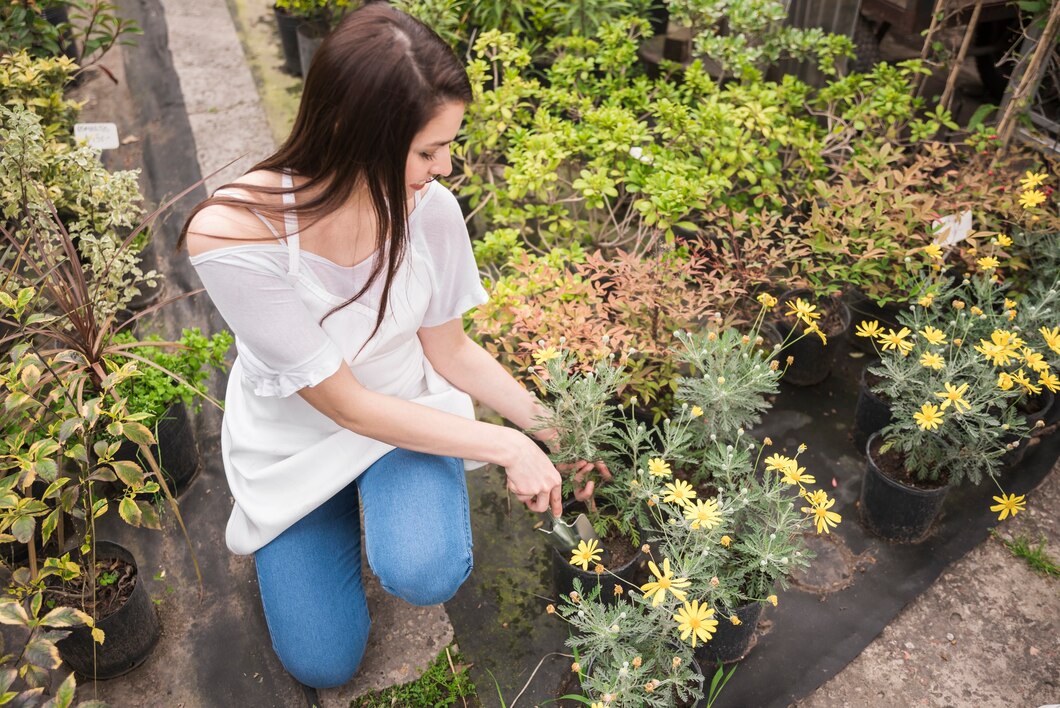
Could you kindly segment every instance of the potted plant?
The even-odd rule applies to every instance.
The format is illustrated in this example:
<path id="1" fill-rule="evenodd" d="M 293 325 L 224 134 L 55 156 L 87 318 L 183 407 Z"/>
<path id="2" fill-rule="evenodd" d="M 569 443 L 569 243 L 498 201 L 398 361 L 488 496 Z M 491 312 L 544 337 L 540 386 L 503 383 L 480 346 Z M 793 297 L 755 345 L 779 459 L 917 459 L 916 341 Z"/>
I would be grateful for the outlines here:
<path id="1" fill-rule="evenodd" d="M 1028 433 L 1027 422 L 1016 406 L 1025 395 L 1042 391 L 1028 365 L 1042 358 L 1010 325 L 1015 310 L 1003 308 L 1009 302 L 995 272 L 994 260 L 985 260 L 984 272 L 953 286 L 943 277 L 925 285 L 918 303 L 900 316 L 900 329 L 869 328 L 882 356 L 879 364 L 868 369 L 882 379 L 875 390 L 886 395 L 894 420 L 869 439 L 866 451 L 867 463 L 859 506 L 863 523 L 873 532 L 892 541 L 917 542 L 925 537 L 940 510 L 948 488 L 965 482 L 978 483 L 985 475 L 996 481 L 1005 453 Z M 1014 499 L 1002 491 L 1002 500 Z"/>
<path id="2" fill-rule="evenodd" d="M 293 68 L 305 79 L 314 53 L 329 31 L 342 18 L 343 14 L 354 7 L 352 0 L 276 0 L 273 7 L 278 24 L 285 57 L 285 65 L 289 70 Z M 288 54 L 290 47 L 290 33 L 292 26 L 296 36 L 297 58 L 295 62 Z"/>
<path id="3" fill-rule="evenodd" d="M 77 584 L 79 597 L 92 597 L 99 584 L 96 561 L 107 556 L 97 552 L 96 520 L 115 506 L 120 517 L 132 526 L 160 527 L 154 499 L 161 491 L 182 529 L 182 518 L 150 447 L 156 442 L 152 433 L 142 422 L 147 414 L 131 412 L 119 388 L 138 373 L 134 344 L 119 341 L 115 314 L 132 294 L 123 284 L 136 278 L 135 260 L 125 254 L 145 226 L 141 224 L 119 241 L 112 231 L 92 232 L 93 217 L 87 217 L 75 240 L 50 200 L 47 187 L 23 171 L 13 228 L 0 227 L 2 238 L 18 250 L 19 258 L 3 263 L 3 280 L 18 294 L 0 293 L 2 317 L 17 324 L 18 338 L 9 356 L 0 363 L 0 379 L 5 389 L 5 443 L 0 511 L 16 519 L 5 518 L 0 527 L 11 529 L 16 539 L 29 541 L 29 566 L 16 568 L 12 577 L 26 598 L 53 588 L 51 580 Z M 63 556 L 35 558 L 33 539 L 39 533 L 45 540 L 60 528 L 63 511 L 75 517 L 71 535 L 85 560 L 82 564 Z M 115 457 L 126 441 L 138 446 L 145 465 Z M 114 505 L 98 493 L 100 483 L 121 483 L 121 496 Z M 141 617 L 133 622 L 149 635 L 137 644 L 146 649 L 154 643 L 149 632 L 159 628 Z M 96 245 L 106 260 L 83 259 L 78 246 L 87 242 Z M 96 648 L 97 667 L 107 667 L 113 643 Z M 86 604 L 75 609 L 97 613 L 92 622 L 103 619 L 101 608 Z M 93 625 L 92 639 L 103 642 L 102 630 Z M 24 143 L 33 130 L 21 132 L 14 131 Z M 39 479 L 47 485 L 40 494 L 33 485 Z M 150 222 L 167 204 L 147 217 Z M 63 573 L 48 575 L 54 566 Z M 50 581 L 41 589 L 42 575 Z M 127 665 L 128 656 L 116 663 Z"/>
<path id="4" fill-rule="evenodd" d="M 565 643 L 573 650 L 575 658 L 570 669 L 588 698 L 570 695 L 562 697 L 617 708 L 675 708 L 703 705 L 703 674 L 693 655 L 693 647 L 710 641 L 717 624 L 710 609 L 695 599 L 679 604 L 676 613 L 670 604 L 654 604 L 646 597 L 632 590 L 627 601 L 616 603 L 603 603 L 596 587 L 584 593 L 579 582 L 573 591 L 563 596 L 558 608 L 550 604 L 546 610 L 567 622 L 573 631 Z M 710 703 L 721 689 L 714 688 Z"/>
<path id="5" fill-rule="evenodd" d="M 811 289 L 797 289 L 786 292 L 778 298 L 781 307 L 773 323 L 783 339 L 792 341 L 786 346 L 786 356 L 791 360 L 782 377 L 786 382 L 800 386 L 814 385 L 825 380 L 830 374 L 835 362 L 836 343 L 829 346 L 829 341 L 843 335 L 851 325 L 850 309 L 837 297 L 814 297 Z"/>
<path id="6" fill-rule="evenodd" d="M 562 594 L 570 592 L 576 579 L 589 587 L 600 587 L 602 597 L 609 601 L 623 582 L 636 584 L 644 574 L 647 561 L 642 551 L 642 521 L 645 517 L 641 499 L 629 486 L 634 479 L 632 468 L 649 433 L 645 425 L 633 417 L 628 406 L 623 416 L 614 401 L 618 392 L 629 380 L 621 363 L 610 357 L 601 361 L 588 373 L 570 372 L 567 356 L 553 349 L 537 356 L 543 368 L 540 374 L 549 414 L 538 422 L 534 430 L 556 430 L 551 457 L 556 464 L 571 464 L 583 460 L 605 462 L 612 478 L 590 490 L 594 494 L 584 503 L 568 503 L 564 515 L 585 512 L 600 540 L 583 541 L 566 555 L 553 548 L 553 567 L 557 590 Z M 572 481 L 565 481 L 564 498 L 572 492 Z"/>
<path id="7" fill-rule="evenodd" d="M 770 406 L 767 397 L 775 393 L 782 371 L 773 357 L 781 344 L 763 349 L 758 332 L 766 309 L 777 305 L 774 297 L 762 294 L 763 309 L 748 335 L 730 329 L 680 337 L 685 350 L 678 355 L 691 365 L 695 375 L 681 378 L 678 392 L 683 404 L 660 430 L 655 457 L 638 480 L 637 491 L 649 501 L 652 552 L 670 560 L 673 578 L 687 580 L 689 591 L 709 598 L 720 622 L 717 638 L 700 653 L 706 663 L 733 661 L 747 652 L 764 602 L 777 603 L 776 589 L 794 570 L 808 566 L 812 554 L 805 546 L 804 533 L 815 524 L 818 533 L 827 532 L 842 520 L 824 491 L 809 489 L 816 482 L 797 461 L 804 446 L 792 457 L 778 452 L 761 459 L 770 439 L 760 446 L 748 432 Z"/>
<path id="8" fill-rule="evenodd" d="M 180 338 L 174 342 L 163 342 L 160 337 L 150 336 L 137 340 L 128 332 L 119 332 L 116 342 L 136 345 L 125 353 L 139 364 L 138 375 L 125 381 L 118 392 L 125 398 L 130 412 L 136 414 L 144 413 L 143 424 L 154 432 L 158 443 L 152 446 L 152 451 L 175 495 L 179 496 L 189 485 L 199 467 L 198 449 L 192 427 L 189 408 L 203 397 L 211 398 L 202 387 L 214 371 L 222 372 L 227 368 L 225 357 L 234 339 L 226 330 L 207 337 L 197 328 L 183 330 Z M 117 454 L 122 459 L 137 459 L 138 447 L 126 443 Z"/>

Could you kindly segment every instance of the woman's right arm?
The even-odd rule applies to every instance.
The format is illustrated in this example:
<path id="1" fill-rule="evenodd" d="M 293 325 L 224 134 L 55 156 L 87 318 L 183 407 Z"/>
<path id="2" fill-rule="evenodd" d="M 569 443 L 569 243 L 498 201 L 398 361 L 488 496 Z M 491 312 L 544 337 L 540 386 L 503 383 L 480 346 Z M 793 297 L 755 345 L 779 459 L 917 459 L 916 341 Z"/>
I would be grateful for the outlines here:
<path id="1" fill-rule="evenodd" d="M 299 394 L 316 409 L 343 427 L 357 433 L 403 449 L 483 461 L 499 465 L 506 470 L 509 489 L 533 511 L 544 511 L 550 508 L 557 517 L 562 512 L 561 478 L 553 464 L 531 439 L 517 430 L 464 418 L 391 396 L 373 392 L 358 382 L 350 369 L 343 363 L 335 373 L 317 385 L 300 389 Z"/>

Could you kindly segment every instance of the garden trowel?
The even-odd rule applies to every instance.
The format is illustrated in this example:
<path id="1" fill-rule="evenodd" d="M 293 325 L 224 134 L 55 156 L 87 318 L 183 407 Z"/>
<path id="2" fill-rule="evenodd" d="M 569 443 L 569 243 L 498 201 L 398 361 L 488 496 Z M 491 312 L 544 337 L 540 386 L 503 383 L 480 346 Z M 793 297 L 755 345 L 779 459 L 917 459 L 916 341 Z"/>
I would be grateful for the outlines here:
<path id="1" fill-rule="evenodd" d="M 539 513 L 544 522 L 540 530 L 547 534 L 550 540 L 557 549 L 564 553 L 569 552 L 577 547 L 579 541 L 600 540 L 584 513 L 579 513 L 572 523 L 563 522 L 562 517 L 553 515 L 550 509 Z"/>

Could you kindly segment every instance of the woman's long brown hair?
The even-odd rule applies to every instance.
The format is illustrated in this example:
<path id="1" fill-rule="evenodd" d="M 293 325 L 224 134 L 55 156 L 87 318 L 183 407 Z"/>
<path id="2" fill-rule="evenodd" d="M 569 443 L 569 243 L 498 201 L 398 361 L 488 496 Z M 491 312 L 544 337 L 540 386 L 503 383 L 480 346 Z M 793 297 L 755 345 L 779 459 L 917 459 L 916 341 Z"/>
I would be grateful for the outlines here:
<path id="1" fill-rule="evenodd" d="M 294 190 L 235 182 L 223 186 L 265 195 L 307 192 L 316 196 L 287 205 L 215 195 L 194 207 L 184 225 L 177 247 L 185 242 L 189 223 L 199 211 L 214 204 L 254 209 L 277 220 L 290 211 L 312 223 L 341 208 L 361 185 L 367 188 L 377 224 L 375 260 L 366 284 L 347 301 L 328 312 L 325 318 L 363 296 L 381 275 L 385 280 L 373 337 L 384 319 L 395 274 L 408 245 L 405 168 L 412 140 L 445 102 L 471 102 L 471 87 L 463 66 L 448 45 L 426 25 L 383 2 L 373 2 L 347 15 L 316 51 L 305 82 L 299 111 L 291 133 L 277 152 L 253 166 L 252 170 L 289 171 L 307 180 Z"/>

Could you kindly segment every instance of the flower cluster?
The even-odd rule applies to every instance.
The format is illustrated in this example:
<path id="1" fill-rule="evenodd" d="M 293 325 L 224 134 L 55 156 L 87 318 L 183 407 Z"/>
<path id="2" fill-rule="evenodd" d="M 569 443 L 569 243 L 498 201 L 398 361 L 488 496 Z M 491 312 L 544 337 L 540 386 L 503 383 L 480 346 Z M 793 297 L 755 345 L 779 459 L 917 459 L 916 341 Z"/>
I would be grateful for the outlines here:
<path id="1" fill-rule="evenodd" d="M 883 430 L 883 450 L 893 449 L 901 455 L 906 472 L 919 481 L 956 484 L 967 478 L 976 484 L 984 474 L 995 479 L 1005 454 L 1030 432 L 1019 408 L 1044 389 L 1055 390 L 1057 381 L 1043 355 L 1022 336 L 1016 320 L 1019 308 L 988 261 L 983 271 L 955 285 L 941 276 L 923 282 L 918 302 L 900 315 L 900 329 L 884 333 L 875 322 L 864 323 L 856 335 L 871 338 L 879 345 L 881 362 L 868 370 L 883 379 L 875 388 L 891 405 L 894 422 Z M 1010 515 L 1018 509 L 1006 506 Z"/>

